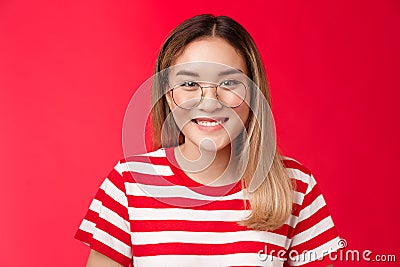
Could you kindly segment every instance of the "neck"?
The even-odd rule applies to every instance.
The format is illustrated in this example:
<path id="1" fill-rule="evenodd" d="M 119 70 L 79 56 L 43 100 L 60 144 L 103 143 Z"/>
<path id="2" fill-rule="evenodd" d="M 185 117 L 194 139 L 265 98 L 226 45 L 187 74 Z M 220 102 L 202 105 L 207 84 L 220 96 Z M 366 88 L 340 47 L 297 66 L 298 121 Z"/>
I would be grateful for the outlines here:
<path id="1" fill-rule="evenodd" d="M 176 159 L 183 171 L 192 179 L 200 183 L 215 186 L 234 183 L 238 180 L 235 176 L 235 162 L 230 161 L 231 151 L 231 144 L 217 151 L 202 149 L 190 142 L 185 142 L 185 143 L 175 148 Z"/>

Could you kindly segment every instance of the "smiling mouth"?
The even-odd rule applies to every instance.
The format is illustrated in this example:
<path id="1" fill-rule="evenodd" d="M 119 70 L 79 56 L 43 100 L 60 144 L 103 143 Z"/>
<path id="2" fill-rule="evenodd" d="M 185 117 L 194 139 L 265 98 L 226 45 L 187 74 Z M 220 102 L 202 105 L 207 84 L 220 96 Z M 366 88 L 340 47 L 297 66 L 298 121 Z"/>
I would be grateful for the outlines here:
<path id="1" fill-rule="evenodd" d="M 191 121 L 201 126 L 210 127 L 212 127 L 220 125 L 223 123 L 224 123 L 230 119 L 228 118 L 195 118 L 197 119 L 192 119 Z"/>

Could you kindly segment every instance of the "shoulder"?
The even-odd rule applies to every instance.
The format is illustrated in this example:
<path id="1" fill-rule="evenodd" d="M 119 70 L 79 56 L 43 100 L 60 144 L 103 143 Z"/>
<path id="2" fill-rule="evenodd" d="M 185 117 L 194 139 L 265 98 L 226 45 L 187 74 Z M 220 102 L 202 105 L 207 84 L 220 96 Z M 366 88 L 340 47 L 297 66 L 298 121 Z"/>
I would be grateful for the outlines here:
<path id="1" fill-rule="evenodd" d="M 281 157 L 284 167 L 289 170 L 296 170 L 301 172 L 306 175 L 311 175 L 311 171 L 303 164 L 294 158 L 283 155 Z"/>
<path id="2" fill-rule="evenodd" d="M 165 148 L 161 147 L 161 148 L 153 150 L 148 152 L 131 155 L 125 157 L 118 160 L 113 169 L 118 172 L 122 176 L 126 173 L 131 173 L 154 174 L 161 174 L 164 172 L 170 172 L 168 167 L 167 152 L 169 148 Z"/>
<path id="3" fill-rule="evenodd" d="M 292 179 L 295 185 L 295 191 L 304 194 L 308 193 L 315 185 L 316 181 L 310 169 L 302 163 L 294 158 L 282 155 L 281 158 L 285 169 L 290 179 Z"/>

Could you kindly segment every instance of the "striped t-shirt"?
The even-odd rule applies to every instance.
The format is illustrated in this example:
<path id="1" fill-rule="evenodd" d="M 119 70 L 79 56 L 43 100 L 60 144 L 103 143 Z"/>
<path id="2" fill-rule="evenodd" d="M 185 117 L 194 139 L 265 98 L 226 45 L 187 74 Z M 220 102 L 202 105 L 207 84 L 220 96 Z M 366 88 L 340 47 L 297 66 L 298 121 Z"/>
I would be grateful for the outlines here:
<path id="1" fill-rule="evenodd" d="M 284 165 L 290 176 L 296 183 L 294 194 L 293 212 L 284 225 L 273 231 L 257 231 L 236 223 L 246 217 L 250 212 L 244 208 L 244 201 L 248 201 L 246 190 L 242 189 L 241 182 L 222 186 L 207 186 L 198 183 L 186 175 L 179 167 L 174 155 L 174 148 L 159 148 L 155 151 L 130 157 L 119 161 L 102 183 L 85 216 L 75 236 L 95 250 L 125 266 L 147 267 L 168 266 L 174 267 L 257 266 L 325 266 L 333 262 L 328 254 L 339 249 L 339 237 L 323 197 L 311 172 L 298 162 L 288 157 L 284 157 Z"/>

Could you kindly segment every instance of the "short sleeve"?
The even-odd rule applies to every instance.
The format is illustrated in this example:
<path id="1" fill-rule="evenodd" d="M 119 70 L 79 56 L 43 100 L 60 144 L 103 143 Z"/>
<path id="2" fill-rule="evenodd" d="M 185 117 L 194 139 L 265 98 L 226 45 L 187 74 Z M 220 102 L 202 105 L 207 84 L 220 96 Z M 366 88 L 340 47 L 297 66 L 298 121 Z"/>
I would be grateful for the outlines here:
<path id="1" fill-rule="evenodd" d="M 126 194 L 124 176 L 119 172 L 120 160 L 102 183 L 90 205 L 90 206 L 75 235 L 75 238 L 90 246 L 90 248 L 95 250 L 110 258 L 124 266 L 129 266 L 132 261 L 132 248 L 128 210 L 128 202 Z"/>
<path id="2" fill-rule="evenodd" d="M 289 266 L 305 266 L 309 267 L 314 266 L 326 266 L 332 263 L 334 258 L 331 253 L 340 249 L 340 239 L 324 198 L 312 174 L 308 174 L 308 185 L 298 214 L 298 219 L 295 226 L 290 247 L 288 251 L 288 262 Z"/>

